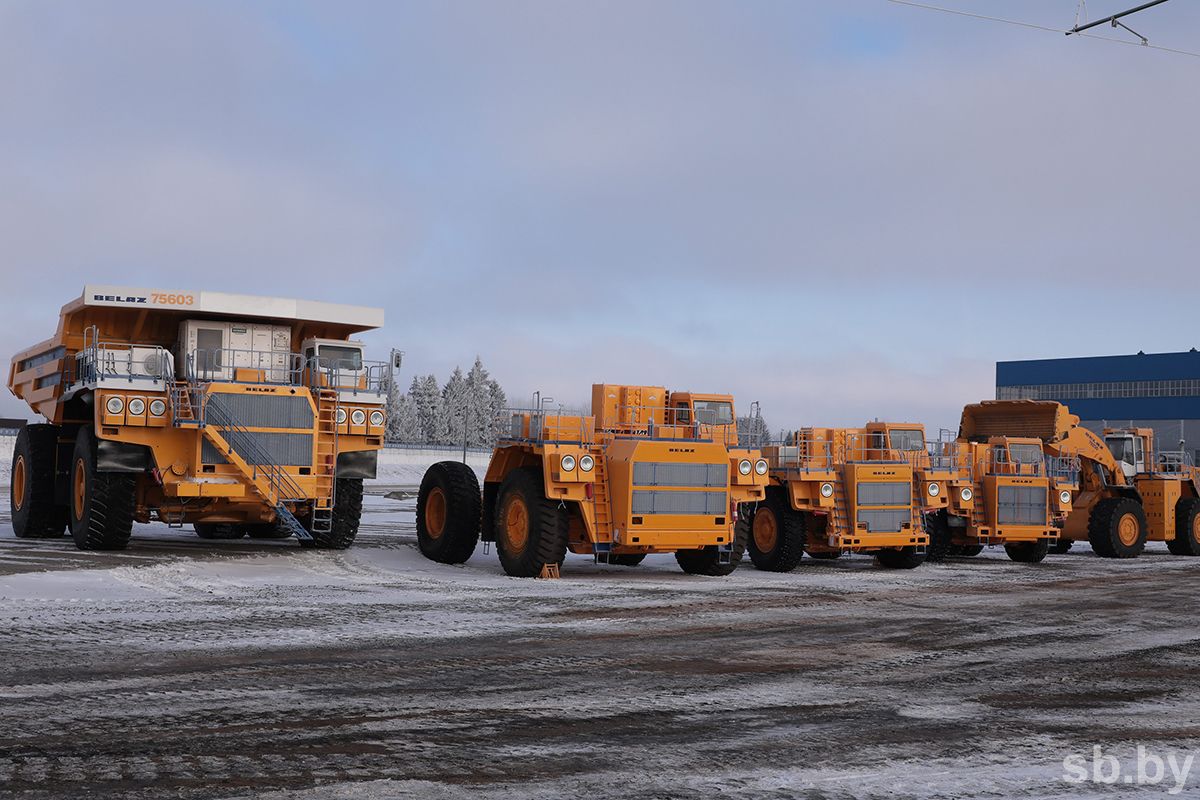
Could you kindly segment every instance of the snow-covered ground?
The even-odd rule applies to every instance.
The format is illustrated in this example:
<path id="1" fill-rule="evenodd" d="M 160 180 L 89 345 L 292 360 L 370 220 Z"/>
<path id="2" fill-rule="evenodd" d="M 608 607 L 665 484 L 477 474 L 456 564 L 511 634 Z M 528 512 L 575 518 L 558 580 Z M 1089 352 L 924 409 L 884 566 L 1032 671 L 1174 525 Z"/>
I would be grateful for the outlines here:
<path id="1" fill-rule="evenodd" d="M 867 557 L 805 563 L 792 574 L 761 573 L 747 566 L 726 580 L 685 576 L 668 556 L 654 556 L 635 569 L 603 566 L 569 555 L 560 581 L 510 580 L 483 547 L 463 566 L 433 565 L 414 548 L 413 501 L 370 496 L 359 543 L 346 552 L 303 551 L 290 542 L 201 542 L 189 533 L 142 525 L 129 551 L 85 554 L 63 541 L 15 541 L 0 509 L 0 796 L 123 797 L 422 798 L 659 798 L 1112 797 L 1132 790 L 1064 781 L 1063 758 L 1101 747 L 1133 765 L 1138 743 L 1162 753 L 1200 748 L 1200 700 L 1193 689 L 1200 659 L 1195 560 L 1170 557 L 1159 544 L 1133 563 L 1096 559 L 1084 548 L 1033 567 L 1010 563 L 1001 552 L 904 573 L 881 570 Z M 1200 791 L 1200 773 L 1189 784 L 1190 797 Z"/>

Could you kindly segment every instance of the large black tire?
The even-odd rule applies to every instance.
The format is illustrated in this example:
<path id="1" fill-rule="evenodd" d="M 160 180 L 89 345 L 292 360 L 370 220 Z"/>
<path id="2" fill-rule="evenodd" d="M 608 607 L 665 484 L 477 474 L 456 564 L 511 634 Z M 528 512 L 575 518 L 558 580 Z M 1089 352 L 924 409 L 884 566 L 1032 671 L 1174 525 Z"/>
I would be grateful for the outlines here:
<path id="1" fill-rule="evenodd" d="M 915 547 L 903 547 L 903 548 L 884 550 L 876 554 L 876 560 L 882 567 L 890 569 L 913 569 L 919 567 L 926 559 L 926 554 L 917 552 Z"/>
<path id="2" fill-rule="evenodd" d="M 938 563 L 943 561 L 950 555 L 951 541 L 951 534 L 948 515 L 945 509 L 925 515 L 925 526 L 929 541 L 926 550 L 926 560 L 932 563 Z"/>
<path id="3" fill-rule="evenodd" d="M 231 523 L 213 523 L 195 522 L 193 527 L 198 537 L 208 540 L 234 540 L 243 538 L 246 534 L 242 528 Z"/>
<path id="4" fill-rule="evenodd" d="M 947 555 L 951 557 L 974 557 L 979 555 L 984 549 L 984 545 L 952 545 L 948 547 Z"/>
<path id="5" fill-rule="evenodd" d="M 1070 539 L 1059 538 L 1049 549 L 1050 553 L 1059 555 L 1068 553 L 1072 548 L 1074 541 Z"/>
<path id="6" fill-rule="evenodd" d="M 68 507 L 56 504 L 54 499 L 57 456 L 57 443 L 60 432 L 58 426 L 42 424 L 24 426 L 18 434 L 14 448 L 10 481 L 10 508 L 14 533 L 19 538 L 58 538 L 63 536 L 68 522 Z"/>
<path id="7" fill-rule="evenodd" d="M 499 491 L 494 523 L 498 556 L 507 575 L 515 577 L 538 577 L 546 565 L 558 565 L 564 560 L 567 548 L 569 521 L 567 510 L 558 503 L 545 497 L 542 475 L 538 469 L 526 467 L 514 470 L 503 481 Z"/>
<path id="8" fill-rule="evenodd" d="M 830 561 L 839 559 L 843 555 L 839 552 L 816 552 L 806 551 L 809 557 L 816 560 L 826 560 Z"/>
<path id="9" fill-rule="evenodd" d="M 1015 562 L 1035 564 L 1044 560 L 1048 554 L 1050 546 L 1048 540 L 1040 540 L 1036 542 L 1026 542 L 1006 544 L 1005 549 L 1010 559 Z"/>
<path id="10" fill-rule="evenodd" d="M 482 503 L 478 479 L 473 469 L 459 462 L 446 461 L 433 464 L 423 477 L 417 499 L 416 524 L 419 549 L 424 556 L 438 563 L 451 564 L 463 563 L 472 556 L 480 537 Z"/>
<path id="11" fill-rule="evenodd" d="M 716 546 L 710 546 L 700 549 L 679 550 L 675 554 L 676 560 L 682 570 L 688 574 L 715 577 L 723 577 L 732 574 L 743 560 L 750 532 L 750 520 L 744 515 L 740 515 L 734 527 L 734 539 L 728 561 L 723 563 L 721 559 L 722 555 Z"/>
<path id="12" fill-rule="evenodd" d="M 239 536 L 245 536 L 254 539 L 264 539 L 277 540 L 290 538 L 294 534 L 285 527 L 276 523 L 267 523 L 263 524 L 242 524 L 235 526 Z"/>
<path id="13" fill-rule="evenodd" d="M 124 550 L 131 536 L 135 504 L 136 475 L 127 473 L 105 473 L 96 470 L 97 457 L 95 441 L 89 427 L 83 427 L 78 433 L 71 463 L 69 520 L 73 539 L 80 550 Z"/>
<path id="14" fill-rule="evenodd" d="M 607 563 L 618 566 L 633 567 L 638 566 L 645 558 L 647 554 L 643 553 L 627 553 L 625 554 L 610 554 Z"/>
<path id="15" fill-rule="evenodd" d="M 749 514 L 743 513 L 741 519 L 745 521 L 745 539 L 751 560 L 756 569 L 775 572 L 789 572 L 796 568 L 802 560 L 806 544 L 806 514 L 791 509 L 785 490 L 781 487 L 772 486 L 767 488 L 764 501 L 758 504 Z"/>
<path id="16" fill-rule="evenodd" d="M 1097 555 L 1108 558 L 1135 558 L 1144 551 L 1148 533 L 1147 520 L 1141 504 L 1131 498 L 1109 498 L 1100 501 L 1093 507 L 1089 520 L 1088 534 L 1090 544 Z M 1123 541 L 1122 532 L 1126 535 Z"/>
<path id="17" fill-rule="evenodd" d="M 1200 556 L 1200 499 L 1192 498 L 1181 498 L 1176 504 L 1176 523 L 1175 538 L 1167 542 L 1169 551 L 1174 555 L 1189 556 Z"/>
<path id="18" fill-rule="evenodd" d="M 357 534 L 361 518 L 363 503 L 363 480 L 359 478 L 338 478 L 335 485 L 335 498 L 329 531 L 320 532 L 311 530 L 312 542 L 302 542 L 303 545 L 320 549 L 346 549 L 351 546 Z"/>

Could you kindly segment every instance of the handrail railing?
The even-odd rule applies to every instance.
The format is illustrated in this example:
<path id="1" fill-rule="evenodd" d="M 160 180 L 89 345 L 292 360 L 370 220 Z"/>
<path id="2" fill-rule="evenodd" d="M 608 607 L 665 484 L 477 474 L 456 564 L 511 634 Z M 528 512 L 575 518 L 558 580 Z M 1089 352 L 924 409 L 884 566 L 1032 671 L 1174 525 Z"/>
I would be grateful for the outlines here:
<path id="1" fill-rule="evenodd" d="M 239 423 L 231 412 L 219 400 L 220 395 L 206 394 L 201 404 L 204 423 L 218 428 L 233 451 L 250 464 L 255 480 L 260 473 L 265 476 L 277 501 L 297 501 L 306 499 L 304 492 L 283 467 L 275 462 L 250 431 Z"/>

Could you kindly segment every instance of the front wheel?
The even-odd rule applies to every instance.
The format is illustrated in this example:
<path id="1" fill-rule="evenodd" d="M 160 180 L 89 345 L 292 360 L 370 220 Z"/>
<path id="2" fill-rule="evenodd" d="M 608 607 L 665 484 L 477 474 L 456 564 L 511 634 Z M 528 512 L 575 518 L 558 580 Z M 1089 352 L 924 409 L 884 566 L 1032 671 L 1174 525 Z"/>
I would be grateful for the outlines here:
<path id="1" fill-rule="evenodd" d="M 1059 555 L 1068 553 L 1072 548 L 1074 541 L 1070 539 L 1065 539 L 1059 538 L 1049 549 L 1050 553 Z"/>
<path id="2" fill-rule="evenodd" d="M 507 575 L 515 577 L 538 577 L 547 565 L 559 565 L 566 557 L 569 521 L 567 511 L 560 504 L 545 497 L 541 473 L 537 469 L 521 468 L 512 471 L 501 485 L 494 522 L 498 556 Z"/>
<path id="3" fill-rule="evenodd" d="M 1148 534 L 1148 527 L 1145 513 L 1140 503 L 1130 498 L 1108 498 L 1096 504 L 1090 515 L 1088 533 L 1092 549 L 1100 556 L 1110 558 L 1135 558 L 1144 551 Z"/>
<path id="4" fill-rule="evenodd" d="M 915 547 L 910 546 L 896 549 L 883 550 L 876 554 L 876 559 L 881 566 L 888 569 L 914 569 L 920 566 L 926 559 L 926 555 L 917 551 Z"/>
<path id="5" fill-rule="evenodd" d="M 926 552 L 926 560 L 932 563 L 942 562 L 950 555 L 952 547 L 948 513 L 944 509 L 925 515 L 926 531 L 930 540 Z"/>
<path id="6" fill-rule="evenodd" d="M 638 566 L 646 557 L 647 553 L 627 553 L 623 554 L 610 554 L 607 563 L 618 566 L 633 567 Z"/>
<path id="7" fill-rule="evenodd" d="M 804 514 L 791 509 L 786 493 L 781 487 L 767 487 L 765 499 L 748 515 L 742 515 L 748 523 L 746 542 L 752 562 L 757 569 L 775 572 L 789 572 L 796 568 L 802 559 L 806 543 L 806 519 Z"/>
<path id="8" fill-rule="evenodd" d="M 1200 556 L 1200 499 L 1192 498 L 1181 498 L 1176 505 L 1176 525 L 1175 538 L 1167 542 L 1169 552 L 1174 555 L 1189 556 Z"/>
<path id="9" fill-rule="evenodd" d="M 84 550 L 124 550 L 131 537 L 135 503 L 135 476 L 131 474 L 99 472 L 96 467 L 97 460 L 95 441 L 89 427 L 79 430 L 73 454 L 70 481 L 70 528 L 77 548 Z"/>
<path id="10" fill-rule="evenodd" d="M 246 534 L 242 528 L 231 523 L 211 523 L 195 522 L 193 527 L 198 537 L 207 540 L 234 540 L 243 538 Z"/>
<path id="11" fill-rule="evenodd" d="M 459 462 L 447 461 L 433 464 L 423 476 L 417 500 L 416 525 L 419 550 L 426 558 L 442 564 L 462 564 L 472 556 L 480 537 L 481 511 L 482 506 L 478 479 L 473 469 Z"/>
<path id="12" fill-rule="evenodd" d="M 1006 544 L 1005 549 L 1010 559 L 1015 562 L 1032 564 L 1039 563 L 1045 559 L 1049 551 L 1050 546 L 1048 540 L 1042 540 L 1035 542 L 1025 542 Z"/>
<path id="13" fill-rule="evenodd" d="M 745 516 L 740 516 L 734 527 L 734 539 L 731 550 L 723 554 L 715 545 L 696 550 L 680 550 L 675 553 L 676 560 L 682 570 L 687 574 L 720 577 L 728 576 L 735 571 L 743 559 L 750 533 L 751 523 Z M 723 555 L 729 557 L 723 561 Z"/>
<path id="14" fill-rule="evenodd" d="M 359 478 L 338 478 L 335 485 L 335 494 L 329 529 L 324 531 L 309 528 L 312 538 L 311 543 L 301 543 L 320 549 L 347 549 L 353 543 L 359 528 L 363 504 L 363 480 Z M 310 527 L 313 518 L 309 516 Z"/>

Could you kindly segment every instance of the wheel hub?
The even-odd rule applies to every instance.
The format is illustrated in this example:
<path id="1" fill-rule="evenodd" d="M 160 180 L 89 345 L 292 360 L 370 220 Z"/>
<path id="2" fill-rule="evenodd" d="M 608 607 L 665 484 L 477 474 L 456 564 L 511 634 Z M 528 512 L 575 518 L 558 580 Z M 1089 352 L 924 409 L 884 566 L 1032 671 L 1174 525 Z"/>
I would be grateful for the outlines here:
<path id="1" fill-rule="evenodd" d="M 773 512 L 767 508 L 762 507 L 755 513 L 752 528 L 755 545 L 760 552 L 767 553 L 773 551 L 778 539 L 778 525 Z"/>
<path id="2" fill-rule="evenodd" d="M 74 473 L 73 486 L 73 495 L 75 518 L 80 520 L 83 518 L 86 495 L 86 468 L 82 458 L 76 461 Z"/>
<path id="3" fill-rule="evenodd" d="M 507 505 L 504 522 L 505 537 L 511 552 L 518 553 L 524 550 L 529 538 L 529 513 L 523 498 L 519 496 L 513 496 Z"/>
<path id="4" fill-rule="evenodd" d="M 18 454 L 13 468 L 12 483 L 12 498 L 15 509 L 19 511 L 23 507 L 26 485 L 26 470 L 24 456 Z"/>
<path id="5" fill-rule="evenodd" d="M 1121 517 L 1118 526 L 1118 536 L 1122 544 L 1126 546 L 1132 546 L 1136 544 L 1138 540 L 1140 531 L 1138 521 L 1135 515 L 1131 513 L 1127 513 Z"/>
<path id="6" fill-rule="evenodd" d="M 443 534 L 445 529 L 447 513 L 447 506 L 445 494 L 440 487 L 436 487 L 429 494 L 426 500 L 424 519 L 426 531 L 430 538 L 439 539 Z"/>

